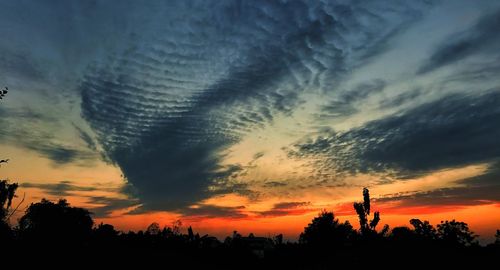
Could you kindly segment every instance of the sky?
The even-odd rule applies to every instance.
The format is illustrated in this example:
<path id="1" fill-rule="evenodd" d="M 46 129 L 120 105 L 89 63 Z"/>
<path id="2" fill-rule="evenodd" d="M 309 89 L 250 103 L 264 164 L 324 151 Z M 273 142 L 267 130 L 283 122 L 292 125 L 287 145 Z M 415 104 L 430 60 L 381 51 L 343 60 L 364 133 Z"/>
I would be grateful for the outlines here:
<path id="1" fill-rule="evenodd" d="M 152 221 L 168 226 L 177 219 L 201 232 L 221 237 L 235 231 L 265 235 L 284 233 L 287 239 L 296 239 L 303 227 L 322 210 L 334 211 L 338 218 L 356 224 L 352 203 L 362 199 L 362 187 L 370 188 L 373 208 L 381 212 L 381 222 L 394 226 L 407 225 L 410 218 L 426 219 L 435 224 L 447 219 L 465 220 L 483 241 L 492 238 L 500 223 L 500 81 L 500 2 L 491 0 L 407 1 L 277 1 L 52 1 L 0 0 L 0 83 L 11 90 L 0 103 L 0 154 L 11 161 L 0 166 L 0 177 L 20 183 L 17 202 L 25 198 L 21 209 L 38 200 L 66 198 L 72 205 L 89 208 L 97 222 L 108 222 L 123 231 L 145 229 Z"/>

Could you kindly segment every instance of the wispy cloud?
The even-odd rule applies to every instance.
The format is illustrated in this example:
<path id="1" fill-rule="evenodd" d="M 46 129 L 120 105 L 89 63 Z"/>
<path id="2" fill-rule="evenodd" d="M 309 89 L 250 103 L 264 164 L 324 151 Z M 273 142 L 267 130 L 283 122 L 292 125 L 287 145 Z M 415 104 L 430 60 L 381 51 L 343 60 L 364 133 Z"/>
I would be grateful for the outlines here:
<path id="1" fill-rule="evenodd" d="M 352 129 L 346 132 L 338 132 L 332 131 L 303 143 L 298 143 L 288 152 L 291 157 L 314 157 L 318 159 L 317 165 L 340 173 L 345 172 L 353 174 L 360 173 L 380 172 L 395 173 L 400 177 L 407 177 L 417 174 L 425 173 L 444 168 L 462 166 L 480 162 L 489 162 L 496 159 L 500 154 L 500 145 L 496 139 L 500 134 L 496 119 L 500 119 L 500 91 L 493 89 L 488 92 L 476 95 L 462 94 L 451 95 L 439 100 L 422 105 L 410 110 L 400 112 L 381 119 L 370 122 L 358 128 Z"/>
<path id="2" fill-rule="evenodd" d="M 484 54 L 493 52 L 497 53 L 497 49 L 500 45 L 500 37 L 496 34 L 498 29 L 500 26 L 500 10 L 496 10 L 490 14 L 484 16 L 479 20 L 475 26 L 465 31 L 456 34 L 445 41 L 432 53 L 426 63 L 420 67 L 418 73 L 422 74 L 430 72 L 441 67 L 455 63 L 468 57 L 475 54 Z"/>
<path id="3" fill-rule="evenodd" d="M 74 181 L 65 180 L 65 181 L 50 183 L 28 182 L 21 182 L 21 188 L 34 188 L 42 190 L 44 194 L 51 196 L 57 199 L 66 198 L 77 198 L 82 199 L 90 205 L 87 207 L 96 218 L 109 217 L 115 210 L 123 210 L 135 206 L 141 205 L 137 199 L 125 196 L 124 196 L 122 187 L 113 187 L 108 184 L 100 184 L 84 185 Z M 97 192 L 105 192 L 111 194 L 108 196 L 100 196 L 92 195 Z"/>
<path id="4" fill-rule="evenodd" d="M 318 209 L 312 206 L 310 202 L 281 202 L 274 205 L 270 210 L 258 212 L 257 214 L 261 216 L 270 217 L 286 216 L 295 215 L 300 215 L 314 211 L 318 211 Z"/>

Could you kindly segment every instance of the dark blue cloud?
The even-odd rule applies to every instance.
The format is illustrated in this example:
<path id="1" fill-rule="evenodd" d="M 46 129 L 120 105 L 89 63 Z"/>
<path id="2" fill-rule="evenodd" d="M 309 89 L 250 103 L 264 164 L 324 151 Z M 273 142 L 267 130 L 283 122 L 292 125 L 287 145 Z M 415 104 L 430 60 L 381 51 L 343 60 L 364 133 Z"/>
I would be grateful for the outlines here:
<path id="1" fill-rule="evenodd" d="M 433 102 L 427 103 L 410 110 L 402 111 L 391 116 L 370 122 L 360 127 L 344 132 L 331 131 L 323 135 L 305 142 L 296 144 L 289 152 L 290 156 L 301 157 L 314 157 L 319 158 L 319 165 L 335 171 L 352 173 L 389 172 L 396 171 L 397 176 L 402 177 L 425 173 L 444 168 L 456 167 L 483 162 L 491 162 L 500 157 L 500 144 L 498 140 L 500 136 L 500 127 L 498 123 L 500 116 L 500 92 L 497 88 L 479 94 L 453 94 Z"/>
<path id="2" fill-rule="evenodd" d="M 62 165 L 75 162 L 79 163 L 84 166 L 91 166 L 92 162 L 96 160 L 96 156 L 93 152 L 84 151 L 71 147 L 49 142 L 43 141 L 38 142 L 36 141 L 28 141 L 25 146 L 27 149 L 35 151 L 43 156 L 44 156 L 52 161 L 57 165 Z"/>
<path id="3" fill-rule="evenodd" d="M 88 203 L 95 204 L 99 204 L 103 206 L 91 207 L 89 209 L 94 216 L 98 218 L 110 217 L 113 211 L 122 210 L 132 207 L 137 206 L 139 202 L 135 199 L 127 198 L 122 198 L 99 196 L 83 196 L 87 201 Z M 101 190 L 103 189 L 98 189 Z"/>
<path id="4" fill-rule="evenodd" d="M 70 181 L 62 181 L 57 183 L 41 183 L 27 182 L 21 183 L 21 187 L 26 188 L 38 188 L 44 190 L 47 194 L 59 197 L 65 197 L 71 195 L 76 191 L 96 191 L 101 189 L 91 186 L 81 186 L 77 185 Z"/>
<path id="5" fill-rule="evenodd" d="M 308 91 L 332 91 L 340 78 L 346 75 L 350 69 L 360 65 L 384 50 L 387 40 L 419 17 L 419 11 L 427 4 L 417 3 L 355 2 L 348 5 L 334 1 L 320 2 L 298 1 L 283 2 L 265 1 L 205 1 L 195 2 L 173 1 L 167 9 L 157 8 L 164 14 L 147 11 L 148 22 L 151 31 L 133 32 L 122 50 L 116 51 L 89 67 L 80 85 L 82 114 L 97 134 L 98 139 L 109 159 L 120 167 L 146 209 L 167 210 L 188 210 L 188 206 L 223 190 L 246 191 L 227 182 L 239 166 L 220 166 L 225 150 L 246 135 L 272 121 L 276 115 L 289 114 L 303 102 L 301 95 Z M 358 91 L 361 97 L 369 94 Z"/>

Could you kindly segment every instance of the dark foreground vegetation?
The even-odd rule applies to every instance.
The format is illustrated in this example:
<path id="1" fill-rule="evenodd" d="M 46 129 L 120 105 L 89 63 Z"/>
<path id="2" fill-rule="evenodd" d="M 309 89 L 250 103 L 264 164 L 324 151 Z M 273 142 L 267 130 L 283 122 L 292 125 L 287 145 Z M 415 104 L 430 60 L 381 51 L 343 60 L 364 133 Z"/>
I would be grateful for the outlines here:
<path id="1" fill-rule="evenodd" d="M 356 230 L 347 222 L 340 222 L 332 212 L 323 211 L 305 227 L 297 242 L 285 242 L 282 235 L 268 238 L 253 235 L 243 236 L 236 232 L 222 241 L 207 235 L 198 235 L 190 226 L 185 233 L 181 232 L 180 223 L 162 228 L 155 222 L 144 231 L 132 232 L 119 232 L 110 224 L 95 225 L 90 212 L 84 209 L 70 206 L 65 200 L 54 202 L 44 200 L 30 205 L 15 227 L 9 226 L 8 220 L 14 210 L 11 204 L 18 184 L 10 184 L 6 181 L 0 181 L 0 234 L 1 258 L 2 262 L 35 263 L 40 267 L 60 265 L 70 267 L 107 264 L 115 266 L 153 266 L 159 269 L 181 268 L 222 269 L 332 269 L 340 267 L 370 268 L 389 267 L 407 268 L 420 267 L 488 267 L 496 269 L 500 252 L 500 230 L 496 235 L 496 241 L 486 246 L 479 246 L 474 233 L 470 231 L 466 223 L 453 220 L 442 222 L 435 227 L 427 222 L 416 219 L 410 219 L 411 227 L 398 227 L 391 229 L 386 225 L 377 231 L 380 216 L 378 212 L 370 213 L 369 190 L 363 189 L 363 202 L 353 204 L 359 217 L 360 229 Z"/>

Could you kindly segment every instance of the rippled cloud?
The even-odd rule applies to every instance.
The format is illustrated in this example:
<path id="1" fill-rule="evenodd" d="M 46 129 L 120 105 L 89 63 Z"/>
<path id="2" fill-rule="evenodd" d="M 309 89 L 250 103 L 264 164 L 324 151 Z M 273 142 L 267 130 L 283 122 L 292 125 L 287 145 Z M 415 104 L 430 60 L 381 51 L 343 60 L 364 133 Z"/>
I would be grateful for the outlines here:
<path id="1" fill-rule="evenodd" d="M 1 33 L 9 42 L 0 43 L 0 79 L 17 91 L 9 94 L 13 101 L 0 109 L 1 140 L 50 160 L 56 166 L 76 165 L 87 166 L 100 161 L 119 168 L 127 185 L 123 191 L 132 199 L 113 199 L 97 196 L 88 199 L 104 206 L 95 210 L 104 217 L 116 209 L 137 206 L 132 212 L 168 211 L 199 218 L 223 217 L 244 218 L 253 213 L 261 216 L 300 215 L 314 208 L 292 196 L 316 188 L 359 188 L 366 183 L 342 182 L 343 177 L 365 175 L 388 176 L 388 183 L 451 168 L 480 163 L 494 164 L 499 157 L 498 128 L 500 97 L 497 77 L 500 55 L 496 50 L 499 40 L 494 30 L 498 28 L 498 3 L 483 0 L 478 6 L 466 2 L 460 10 L 450 1 L 150 1 L 143 3 L 132 1 L 21 1 L 17 4 L 0 3 Z M 201 203 L 211 197 L 237 193 L 255 202 L 273 194 L 282 200 L 260 214 L 241 206 L 219 206 Z M 62 182 L 55 186 L 37 186 L 47 192 L 67 193 L 74 187 Z M 421 32 L 415 32 L 419 26 L 428 33 L 428 41 Z M 428 199 L 432 193 L 411 197 Z M 444 189 L 438 192 L 455 193 L 459 190 Z M 458 22 L 452 17 L 466 18 Z"/>
<path id="2" fill-rule="evenodd" d="M 392 33 L 418 17 L 421 4 L 361 3 L 348 5 L 340 2 L 313 3 L 305 1 L 279 2 L 235 2 L 205 3 L 176 4 L 154 36 L 143 36 L 141 42 L 87 71 L 81 86 L 83 116 L 96 131 L 106 153 L 122 170 L 147 208 L 179 210 L 211 195 L 209 187 L 232 175 L 231 167 L 220 166 L 224 151 L 246 135 L 272 121 L 277 114 L 289 114 L 304 102 L 302 95 L 314 88 L 325 92 L 332 91 L 335 84 L 348 70 L 364 62 L 367 53 L 374 54 L 380 44 L 390 37 Z M 370 90 L 360 86 L 357 95 L 367 96 Z M 384 87 L 377 80 L 371 88 Z M 352 95 L 346 95 L 347 100 L 357 99 Z"/>

